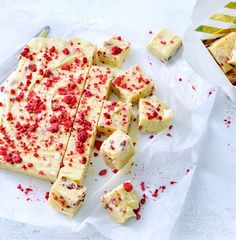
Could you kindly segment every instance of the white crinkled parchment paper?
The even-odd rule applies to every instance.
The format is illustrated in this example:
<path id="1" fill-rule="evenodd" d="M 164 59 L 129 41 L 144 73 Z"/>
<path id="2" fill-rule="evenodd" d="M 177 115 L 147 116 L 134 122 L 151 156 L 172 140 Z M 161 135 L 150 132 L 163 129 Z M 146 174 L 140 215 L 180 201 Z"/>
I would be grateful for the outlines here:
<path id="1" fill-rule="evenodd" d="M 209 115 L 214 102 L 215 92 L 209 88 L 206 82 L 198 77 L 190 68 L 184 60 L 181 53 L 167 67 L 146 51 L 146 45 L 151 36 L 146 33 L 134 31 L 131 27 L 114 25 L 101 21 L 88 23 L 81 21 L 67 28 L 64 33 L 61 29 L 53 36 L 66 37 L 78 36 L 97 44 L 101 43 L 112 34 L 118 34 L 131 42 L 132 46 L 130 57 L 121 68 L 126 69 L 133 64 L 139 64 L 152 78 L 157 88 L 155 95 L 166 101 L 173 110 L 174 116 L 173 127 L 159 134 L 150 139 L 150 134 L 138 135 L 138 141 L 136 147 L 137 153 L 134 158 L 136 164 L 130 173 L 125 173 L 126 168 L 116 174 L 109 170 L 107 176 L 98 176 L 99 170 L 106 168 L 100 157 L 96 157 L 91 160 L 92 164 L 86 177 L 85 184 L 88 188 L 88 192 L 86 200 L 75 220 L 70 220 L 54 210 L 50 209 L 44 197 L 46 192 L 50 190 L 51 183 L 12 172 L 0 170 L 0 190 L 1 194 L 0 217 L 12 219 L 19 221 L 47 227 L 53 229 L 63 226 L 69 227 L 74 231 L 78 232 L 91 223 L 101 233 L 111 239 L 168 239 L 172 227 L 181 211 L 184 200 L 188 190 L 201 149 Z M 145 193 L 148 198 L 146 204 L 141 207 L 141 220 L 131 219 L 123 225 L 113 224 L 99 204 L 99 197 L 127 179 L 132 180 L 140 197 Z M 31 186 L 33 191 L 26 195 L 16 188 L 19 183 L 24 188 Z M 157 198 L 152 196 L 153 191 L 161 186 L 167 187 Z M 145 192 L 141 191 L 140 184 L 143 180 L 145 184 Z M 171 180 L 178 183 L 171 185 Z"/>

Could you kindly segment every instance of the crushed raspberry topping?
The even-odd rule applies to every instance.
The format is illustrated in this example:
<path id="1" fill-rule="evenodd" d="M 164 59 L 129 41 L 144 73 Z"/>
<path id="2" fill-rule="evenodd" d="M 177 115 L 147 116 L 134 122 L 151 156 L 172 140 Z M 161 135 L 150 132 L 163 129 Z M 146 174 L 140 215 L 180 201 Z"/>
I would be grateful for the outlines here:
<path id="1" fill-rule="evenodd" d="M 125 191 L 130 192 L 133 188 L 132 184 L 128 182 L 124 182 L 126 183 L 123 183 L 123 188 L 124 186 Z"/>
<path id="2" fill-rule="evenodd" d="M 86 157 L 83 156 L 79 161 L 81 164 L 85 164 L 87 161 Z"/>
<path id="3" fill-rule="evenodd" d="M 121 53 L 122 51 L 123 50 L 119 47 L 117 46 L 113 46 L 115 47 L 112 47 L 111 52 L 112 50 L 112 55 L 117 55 Z"/>
<path id="4" fill-rule="evenodd" d="M 46 110 L 46 106 L 42 101 L 38 95 L 33 91 L 32 90 L 27 98 L 27 103 L 25 107 L 26 109 L 29 113 L 33 113 L 37 114 L 42 112 L 42 111 Z"/>
<path id="5" fill-rule="evenodd" d="M 97 150 L 100 150 L 101 146 L 103 142 L 104 141 L 96 140 L 95 141 L 94 145 Z"/>

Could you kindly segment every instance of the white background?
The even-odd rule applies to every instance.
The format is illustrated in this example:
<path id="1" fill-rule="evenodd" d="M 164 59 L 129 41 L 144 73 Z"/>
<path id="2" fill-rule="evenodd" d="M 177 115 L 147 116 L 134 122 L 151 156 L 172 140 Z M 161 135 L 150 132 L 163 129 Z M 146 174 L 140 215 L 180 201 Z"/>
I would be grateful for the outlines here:
<path id="1" fill-rule="evenodd" d="M 236 239 L 236 149 L 235 136 L 236 136 L 235 121 L 236 117 L 235 106 L 224 94 L 219 92 L 211 116 L 205 145 L 186 200 L 184 209 L 175 226 L 172 234 L 171 239 Z M 193 0 L 149 0 L 137 1 L 126 0 L 115 1 L 101 0 L 83 1 L 0 1 L 0 29 L 1 33 L 0 44 L 0 62 L 10 55 L 31 38 L 35 33 L 30 30 L 34 25 L 36 33 L 39 27 L 37 22 L 22 21 L 25 13 L 40 16 L 42 12 L 45 17 L 41 20 L 42 25 L 50 24 L 51 19 L 58 20 L 57 26 L 52 26 L 52 37 L 53 35 L 53 28 L 60 28 L 60 23 L 64 21 L 88 21 L 101 19 L 122 25 L 128 24 L 138 29 L 145 34 L 150 30 L 156 31 L 160 26 L 166 26 L 173 29 L 181 35 L 183 35 L 191 20 L 191 14 L 195 1 Z M 67 229 L 59 229 L 55 232 L 37 227 L 0 219 L 0 239 L 96 239 L 103 239 L 102 235 L 96 233 L 95 229 L 86 230 L 82 237 L 72 233 Z M 232 122 L 228 128 L 225 125 L 223 120 L 230 116 Z M 19 17 L 22 24 L 17 24 Z M 62 28 L 61 33 L 67 30 Z"/>

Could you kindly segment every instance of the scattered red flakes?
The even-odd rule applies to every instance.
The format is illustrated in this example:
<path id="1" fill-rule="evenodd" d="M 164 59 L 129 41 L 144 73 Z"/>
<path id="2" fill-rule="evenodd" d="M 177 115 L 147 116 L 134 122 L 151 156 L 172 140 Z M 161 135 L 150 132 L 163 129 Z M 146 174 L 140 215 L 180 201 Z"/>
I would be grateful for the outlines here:
<path id="1" fill-rule="evenodd" d="M 154 135 L 150 135 L 149 137 L 150 139 L 154 138 Z"/>
<path id="2" fill-rule="evenodd" d="M 159 189 L 159 191 L 160 189 L 162 193 L 166 188 L 166 186 L 162 185 L 164 186 L 160 186 Z"/>
<path id="3" fill-rule="evenodd" d="M 141 197 L 140 202 L 143 206 L 146 202 L 147 196 L 145 195 L 147 194 L 143 194 L 142 199 Z"/>
<path id="4" fill-rule="evenodd" d="M 173 125 L 170 125 L 169 128 L 170 131 L 173 127 Z"/>
<path id="5" fill-rule="evenodd" d="M 212 91 L 209 91 L 208 93 L 208 97 L 212 95 Z"/>
<path id="6" fill-rule="evenodd" d="M 49 192 L 46 192 L 45 195 L 45 199 L 48 200 L 49 198 Z"/>
<path id="7" fill-rule="evenodd" d="M 42 112 L 42 111 L 46 110 L 46 106 L 37 94 L 33 91 L 32 90 L 27 98 L 27 103 L 25 107 L 28 112 L 29 113 L 33 113 L 37 114 Z"/>
<path id="8" fill-rule="evenodd" d="M 190 169 L 188 169 L 187 168 L 186 173 L 189 173 L 190 171 Z"/>
<path id="9" fill-rule="evenodd" d="M 153 197 L 158 197 L 158 191 L 160 190 L 156 189 L 152 194 Z"/>
<path id="10" fill-rule="evenodd" d="M 223 120 L 226 127 L 229 128 L 231 124 L 231 118 L 229 116 L 228 118 Z"/>
<path id="11" fill-rule="evenodd" d="M 113 169 L 112 171 L 115 175 L 118 171 L 118 169 Z"/>
<path id="12" fill-rule="evenodd" d="M 169 137 L 174 137 L 169 133 L 167 133 L 166 136 Z"/>
<path id="13" fill-rule="evenodd" d="M 179 81 L 180 81 L 181 83 L 182 79 L 180 76 L 178 80 Z"/>
<path id="14" fill-rule="evenodd" d="M 176 181 L 170 181 L 170 184 L 173 185 L 177 183 Z"/>
<path id="15" fill-rule="evenodd" d="M 196 86 L 192 85 L 192 88 L 195 92 L 196 90 Z"/>
<path id="16" fill-rule="evenodd" d="M 123 50 L 119 47 L 117 46 L 113 46 L 115 47 L 112 47 L 111 52 L 112 50 L 112 55 L 117 55 L 121 53 L 122 51 Z"/>
<path id="17" fill-rule="evenodd" d="M 142 181 L 140 184 L 141 190 L 144 191 L 145 191 L 145 183 Z"/>
<path id="18" fill-rule="evenodd" d="M 105 169 L 104 169 L 99 172 L 99 176 L 103 176 L 107 174 L 107 170 Z"/>
<path id="19" fill-rule="evenodd" d="M 111 117 L 111 115 L 110 114 L 105 112 L 104 114 L 105 118 L 110 119 Z"/>
<path id="20" fill-rule="evenodd" d="M 99 154 L 96 152 L 94 152 L 94 157 L 98 157 Z"/>
<path id="21" fill-rule="evenodd" d="M 149 33 L 150 35 L 154 33 L 150 30 Z"/>
<path id="22" fill-rule="evenodd" d="M 100 150 L 101 146 L 103 142 L 104 141 L 96 140 L 95 141 L 94 145 L 97 150 Z"/>
<path id="23" fill-rule="evenodd" d="M 65 166 L 63 162 L 60 163 L 60 168 L 63 168 Z"/>
<path id="24" fill-rule="evenodd" d="M 125 182 L 124 184 L 123 182 L 123 186 L 125 190 L 125 191 L 130 192 L 133 188 L 132 184 L 129 182 Z"/>
<path id="25" fill-rule="evenodd" d="M 17 155 L 13 157 L 13 162 L 16 163 L 21 163 L 23 161 L 20 155 Z"/>
<path id="26" fill-rule="evenodd" d="M 59 124 L 57 123 L 51 123 L 50 128 L 49 126 L 48 131 L 52 132 L 50 133 L 55 133 L 59 131 Z"/>
<path id="27" fill-rule="evenodd" d="M 7 115 L 7 121 L 12 121 L 13 120 L 13 116 L 11 112 L 10 111 Z"/>
<path id="28" fill-rule="evenodd" d="M 10 92 L 13 96 L 16 92 L 14 89 L 11 89 Z"/>

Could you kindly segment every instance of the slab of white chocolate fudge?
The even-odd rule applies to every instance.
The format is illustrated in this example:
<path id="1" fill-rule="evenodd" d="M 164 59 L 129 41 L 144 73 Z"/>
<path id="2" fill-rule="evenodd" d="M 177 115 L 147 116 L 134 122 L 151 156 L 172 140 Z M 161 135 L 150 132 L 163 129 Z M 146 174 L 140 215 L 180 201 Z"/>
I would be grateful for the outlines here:
<path id="1" fill-rule="evenodd" d="M 106 211 L 112 220 L 116 223 L 123 223 L 128 219 L 137 215 L 133 211 L 139 208 L 139 202 L 137 193 L 133 186 L 133 184 L 129 181 L 127 181 L 114 189 L 110 192 L 106 193 L 105 195 L 101 197 L 101 203 L 103 207 Z"/>
<path id="2" fill-rule="evenodd" d="M 100 151 L 103 159 L 108 167 L 109 167 L 116 170 L 120 170 L 131 158 L 135 153 L 134 145 L 132 139 L 125 133 L 121 130 L 116 130 L 110 137 L 105 140 L 101 146 L 101 147 Z"/>
<path id="3" fill-rule="evenodd" d="M 75 39 L 66 41 L 59 39 L 36 38 L 29 42 L 23 50 L 19 58 L 19 65 L 15 72 L 12 74 L 6 87 L 2 94 L 2 99 L 0 105 L 0 167 L 5 168 L 23 173 L 50 180 L 55 181 L 58 174 L 59 168 L 63 157 L 78 104 L 82 94 L 87 74 L 92 62 L 93 57 L 96 47 L 79 39 Z"/>
<path id="4" fill-rule="evenodd" d="M 104 42 L 103 46 L 99 47 L 97 51 L 97 58 L 99 62 L 109 65 L 113 67 L 120 67 L 123 62 L 128 58 L 128 56 L 130 48 L 130 43 L 121 38 L 120 36 L 115 36 L 115 35 L 111 37 L 106 41 Z"/>
<path id="5" fill-rule="evenodd" d="M 62 167 L 60 171 L 59 176 L 64 176 L 77 182 L 82 184 L 85 175 L 88 167 L 90 156 L 94 143 L 97 131 L 97 125 L 100 114 L 103 104 L 104 100 L 109 96 L 110 88 L 110 84 L 114 74 L 108 67 L 102 67 L 92 66 L 87 77 L 87 80 L 82 98 L 78 109 L 73 127 L 68 145 L 64 157 Z"/>
<path id="6" fill-rule="evenodd" d="M 225 73 L 229 71 L 233 68 L 228 62 L 230 55 L 234 47 L 235 42 L 236 38 L 236 32 L 233 32 L 213 42 L 208 48 L 208 49 L 212 55 L 223 71 Z"/>
<path id="7" fill-rule="evenodd" d="M 140 98 L 150 96 L 154 88 L 154 85 L 152 81 L 143 71 L 138 65 L 135 65 L 131 67 L 121 75 L 116 77 L 112 82 L 112 90 L 118 95 L 121 100 L 125 102 L 136 103 Z"/>
<path id="8" fill-rule="evenodd" d="M 72 218 L 76 215 L 85 199 L 86 193 L 86 187 L 84 187 L 80 185 L 73 181 L 69 180 L 65 177 L 59 177 L 54 183 L 50 192 L 48 202 L 51 207 L 58 210 L 60 212 Z"/>
<path id="9" fill-rule="evenodd" d="M 182 46 L 182 42 L 181 38 L 171 31 L 167 29 L 163 28 L 152 38 L 148 45 L 148 50 L 163 62 L 166 63 L 174 56 L 175 56 L 178 51 L 181 47 Z"/>
<path id="10" fill-rule="evenodd" d="M 173 117 L 173 115 L 172 110 L 168 108 L 168 107 L 164 102 L 160 101 L 157 97 L 153 96 L 152 97 L 146 98 L 141 98 L 139 101 L 139 115 L 138 126 L 139 130 L 143 133 L 147 132 L 151 133 L 160 132 L 164 130 L 164 129 L 168 127 Z"/>
<path id="11" fill-rule="evenodd" d="M 234 46 L 230 54 L 229 58 L 227 62 L 230 64 L 236 65 L 236 42 L 235 40 Z"/>
<path id="12" fill-rule="evenodd" d="M 99 120 L 98 125 L 98 132 L 108 135 L 112 134 L 115 130 L 119 129 L 124 131 L 124 132 L 128 133 L 129 128 L 132 117 L 132 105 L 128 103 L 119 102 L 113 101 L 105 101 Z"/>

